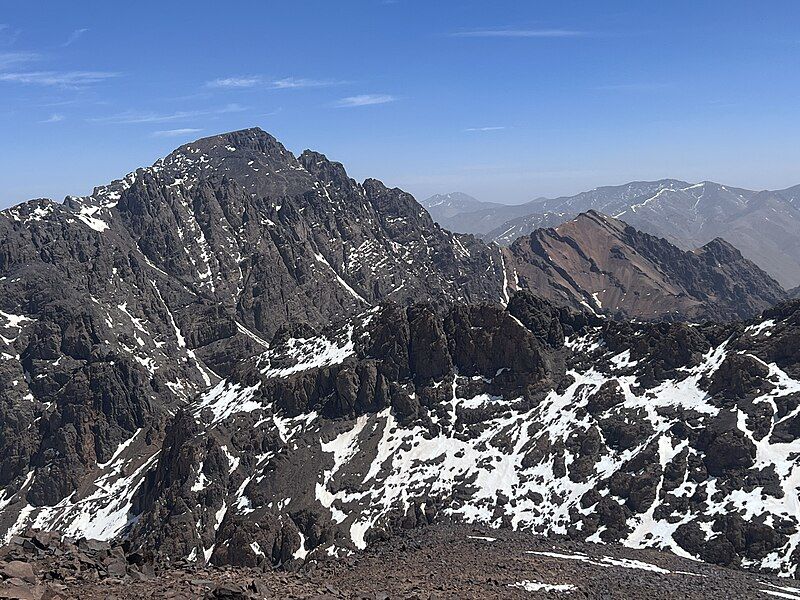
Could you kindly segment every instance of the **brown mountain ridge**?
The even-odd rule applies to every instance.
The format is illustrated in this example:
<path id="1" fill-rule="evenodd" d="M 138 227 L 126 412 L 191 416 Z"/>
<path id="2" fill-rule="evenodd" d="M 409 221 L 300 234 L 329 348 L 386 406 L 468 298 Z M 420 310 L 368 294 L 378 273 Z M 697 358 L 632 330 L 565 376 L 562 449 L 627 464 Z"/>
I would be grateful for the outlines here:
<path id="1" fill-rule="evenodd" d="M 785 298 L 786 294 L 778 283 L 726 241 L 718 237 L 695 251 L 684 251 L 664 239 L 641 232 L 622 221 L 594 211 L 589 211 L 555 228 L 538 229 L 531 234 L 518 239 L 504 252 L 509 290 L 530 289 L 555 301 L 612 315 L 619 318 L 686 320 L 744 318 Z"/>

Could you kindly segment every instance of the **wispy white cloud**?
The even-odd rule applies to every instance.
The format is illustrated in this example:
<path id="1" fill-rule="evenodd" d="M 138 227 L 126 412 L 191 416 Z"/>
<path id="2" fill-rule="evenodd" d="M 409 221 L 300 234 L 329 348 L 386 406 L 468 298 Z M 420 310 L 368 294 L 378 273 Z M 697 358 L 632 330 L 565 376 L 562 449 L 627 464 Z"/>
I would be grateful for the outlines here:
<path id="1" fill-rule="evenodd" d="M 219 88 L 228 88 L 232 89 L 243 88 L 264 87 L 272 89 L 292 89 L 322 87 L 340 85 L 347 82 L 335 80 L 322 80 L 306 78 L 288 77 L 277 79 L 266 79 L 262 76 L 258 75 L 247 75 L 245 76 L 234 76 L 216 79 L 206 82 L 206 87 Z"/>
<path id="2" fill-rule="evenodd" d="M 44 123 L 55 123 L 63 121 L 65 119 L 64 115 L 56 113 L 54 113 L 48 118 L 39 122 Z"/>
<path id="3" fill-rule="evenodd" d="M 497 131 L 506 129 L 506 126 L 487 126 L 483 127 L 474 127 L 465 129 L 466 132 L 486 132 Z"/>
<path id="4" fill-rule="evenodd" d="M 164 123 L 219 115 L 224 114 L 244 111 L 246 108 L 238 104 L 229 104 L 223 107 L 199 110 L 183 111 L 179 111 L 168 113 L 129 111 L 103 117 L 92 118 L 88 121 L 99 123 L 116 124 L 143 124 Z"/>
<path id="5" fill-rule="evenodd" d="M 291 89 L 302 88 L 325 87 L 345 84 L 345 81 L 327 80 L 319 80 L 303 78 L 288 77 L 271 81 L 269 86 L 275 89 Z"/>
<path id="6" fill-rule="evenodd" d="M 0 81 L 26 84 L 72 88 L 84 87 L 103 82 L 112 78 L 118 77 L 119 73 L 96 71 L 36 71 L 32 72 L 20 72 L 0 73 Z"/>
<path id="7" fill-rule="evenodd" d="M 386 94 L 363 94 L 342 98 L 336 102 L 336 106 L 341 108 L 350 107 L 356 107 L 383 104 L 393 102 L 397 99 L 394 96 Z"/>
<path id="8" fill-rule="evenodd" d="M 5 69 L 37 60 L 40 58 L 39 54 L 31 52 L 0 52 L 0 69 Z"/>
<path id="9" fill-rule="evenodd" d="M 46 108 L 54 108 L 63 106 L 74 105 L 83 101 L 77 98 L 72 99 L 60 100 L 55 100 L 45 101 L 38 104 L 39 107 Z"/>
<path id="10" fill-rule="evenodd" d="M 450 33 L 451 37 L 493 38 L 559 38 L 578 37 L 587 35 L 587 33 L 582 31 L 567 29 L 480 29 Z"/>
<path id="11" fill-rule="evenodd" d="M 261 76 L 231 76 L 233 77 L 219 78 L 206 82 L 206 87 L 225 88 L 245 88 L 254 87 L 262 84 L 263 80 Z"/>
<path id="12" fill-rule="evenodd" d="M 177 137 L 198 133 L 202 131 L 202 129 L 196 128 L 179 128 L 177 129 L 173 129 L 156 131 L 151 134 L 152 137 L 166 138 Z"/>
<path id="13" fill-rule="evenodd" d="M 74 29 L 68 38 L 62 45 L 64 47 L 71 45 L 75 42 L 87 32 L 90 30 L 87 28 Z"/>

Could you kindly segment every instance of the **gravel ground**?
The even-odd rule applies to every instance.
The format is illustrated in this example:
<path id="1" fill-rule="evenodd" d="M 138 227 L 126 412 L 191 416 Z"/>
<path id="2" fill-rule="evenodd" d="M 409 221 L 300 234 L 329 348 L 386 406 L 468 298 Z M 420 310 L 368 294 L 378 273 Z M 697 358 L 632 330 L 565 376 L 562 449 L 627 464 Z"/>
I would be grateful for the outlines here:
<path id="1" fill-rule="evenodd" d="M 163 599 L 218 598 L 250 600 L 263 598 L 370 599 L 407 598 L 430 599 L 547 598 L 583 599 L 588 598 L 639 599 L 712 599 L 786 598 L 800 600 L 800 582 L 732 570 L 683 559 L 666 552 L 545 539 L 518 532 L 485 530 L 459 526 L 435 526 L 406 532 L 379 544 L 359 555 L 306 565 L 301 571 L 292 573 L 279 571 L 263 572 L 254 569 L 181 566 L 150 575 L 98 576 L 96 571 L 84 571 L 73 577 L 44 581 L 53 560 L 64 562 L 64 558 L 40 557 L 29 561 L 40 583 L 12 588 L 10 578 L 0 585 L 0 598 L 67 599 Z"/>
<path id="2" fill-rule="evenodd" d="M 387 594 L 391 598 L 599 598 L 639 599 L 761 598 L 779 597 L 800 599 L 800 583 L 722 568 L 680 558 L 670 553 L 648 550 L 634 550 L 618 546 L 553 541 L 515 532 L 477 530 L 461 527 L 432 527 L 414 531 L 368 550 L 351 565 L 322 565 L 317 570 L 326 573 L 325 579 L 337 582 L 341 589 L 354 592 L 354 597 L 374 597 L 375 592 Z"/>

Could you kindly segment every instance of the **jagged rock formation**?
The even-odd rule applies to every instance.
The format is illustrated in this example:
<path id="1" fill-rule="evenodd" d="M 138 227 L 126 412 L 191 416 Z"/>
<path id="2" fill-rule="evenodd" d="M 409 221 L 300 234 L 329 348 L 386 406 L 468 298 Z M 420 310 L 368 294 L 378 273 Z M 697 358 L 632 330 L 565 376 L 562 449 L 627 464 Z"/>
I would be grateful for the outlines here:
<path id="1" fill-rule="evenodd" d="M 708 319 L 746 318 L 784 299 L 786 294 L 778 284 L 724 240 L 715 239 L 693 253 L 683 251 L 664 240 L 641 232 L 621 221 L 590 211 L 553 229 L 541 229 L 516 241 L 504 253 L 509 289 L 531 289 L 556 301 L 614 315 L 620 318 L 651 318 L 656 315 L 663 319 L 696 321 Z"/>
<path id="2" fill-rule="evenodd" d="M 567 244 L 579 258 L 556 267 L 520 244 L 507 250 L 440 229 L 411 196 L 370 179 L 359 185 L 339 165 L 310 150 L 296 158 L 271 136 L 255 128 L 189 143 L 156 164 L 63 204 L 38 199 L 0 213 L 0 531 L 6 539 L 28 527 L 56 530 L 70 537 L 126 538 L 134 549 L 173 558 L 241 565 L 290 564 L 320 553 L 342 555 L 401 528 L 449 518 L 672 547 L 668 538 L 638 539 L 653 484 L 667 470 L 689 481 L 679 465 L 651 467 L 647 481 L 596 500 L 598 516 L 590 517 L 588 489 L 610 489 L 606 478 L 622 469 L 635 479 L 635 456 L 653 457 L 652 440 L 676 428 L 663 452 L 712 457 L 708 471 L 724 495 L 750 493 L 761 440 L 750 425 L 733 435 L 729 416 L 695 440 L 694 429 L 725 402 L 757 407 L 762 429 L 780 410 L 790 421 L 793 409 L 783 397 L 797 377 L 793 316 L 778 309 L 760 337 L 742 333 L 740 326 L 635 325 L 607 322 L 584 308 L 602 276 L 619 290 L 634 289 L 634 273 L 651 277 L 644 291 L 666 289 L 657 300 L 606 302 L 594 309 L 645 318 L 750 316 L 782 295 L 771 281 L 722 241 L 691 255 L 596 214 L 581 217 L 610 233 Z M 794 570 L 792 515 L 755 532 L 760 551 L 734 541 L 707 560 Z M 698 518 L 701 499 L 681 512 L 684 551 L 694 555 L 709 522 Z M 759 343 L 752 356 L 717 365 L 714 352 L 726 352 L 722 332 Z M 682 385 L 689 385 L 700 415 L 683 415 Z M 665 406 L 665 415 L 641 406 L 649 393 Z M 782 444 L 793 444 L 793 427 L 775 424 Z M 555 302 L 514 291 L 527 286 Z M 790 482 L 781 471 L 769 494 Z M 731 540 L 744 525 L 731 521 Z M 638 367 L 619 357 L 628 351 Z"/>
<path id="3" fill-rule="evenodd" d="M 288 336 L 262 355 L 238 365 L 230 376 L 172 417 L 162 447 L 143 460 L 153 467 L 134 481 L 122 475 L 134 454 L 125 446 L 100 478 L 126 499 L 127 512 L 80 517 L 94 530 L 119 531 L 135 516 L 128 540 L 132 549 L 176 558 L 246 566 L 282 564 L 349 553 L 402 529 L 443 521 L 462 521 L 641 547 L 657 547 L 710 562 L 795 574 L 799 558 L 794 550 L 800 535 L 800 517 L 793 504 L 800 430 L 792 426 L 800 384 L 800 303 L 781 305 L 750 325 L 623 324 L 563 309 L 521 292 L 505 308 L 489 305 L 457 306 L 440 316 L 429 306 L 384 305 L 316 337 Z"/>
<path id="4" fill-rule="evenodd" d="M 246 365 L 175 417 L 156 468 L 138 491 L 136 505 L 143 511 L 131 534 L 131 544 L 173 556 L 205 557 L 219 564 L 289 563 L 313 556 L 340 555 L 403 529 L 449 519 L 642 547 L 657 547 L 718 564 L 751 567 L 788 574 L 796 573 L 800 518 L 794 506 L 800 429 L 793 427 L 800 384 L 798 345 L 800 303 L 781 305 L 750 326 L 616 323 L 558 308 L 526 294 L 517 294 L 506 310 L 486 305 L 457 307 L 438 318 L 430 307 L 385 306 L 317 339 L 293 338 Z"/>

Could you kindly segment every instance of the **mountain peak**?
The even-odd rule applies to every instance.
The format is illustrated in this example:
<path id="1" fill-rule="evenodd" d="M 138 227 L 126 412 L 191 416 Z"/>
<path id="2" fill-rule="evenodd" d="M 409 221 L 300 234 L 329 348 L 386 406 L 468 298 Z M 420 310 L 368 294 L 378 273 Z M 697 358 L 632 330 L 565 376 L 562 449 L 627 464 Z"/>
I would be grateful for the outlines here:
<path id="1" fill-rule="evenodd" d="M 557 231 L 576 229 L 580 230 L 585 230 L 598 227 L 615 230 L 615 235 L 622 232 L 627 225 L 623 222 L 594 209 L 590 209 L 580 213 L 572 219 L 561 224 L 554 228 Z"/>
<path id="2" fill-rule="evenodd" d="M 307 149 L 298 158 L 299 163 L 310 173 L 324 183 L 330 183 L 340 186 L 348 185 L 351 181 L 343 164 L 339 162 L 330 160 L 325 154 L 315 151 Z"/>
<path id="3" fill-rule="evenodd" d="M 457 206 L 463 209 L 482 204 L 479 200 L 463 192 L 456 191 L 444 194 L 436 194 L 422 201 L 421 204 L 427 208 L 432 208 L 438 206 L 443 206 L 450 207 Z"/>
<path id="4" fill-rule="evenodd" d="M 504 206 L 496 203 L 481 201 L 463 192 L 453 192 L 444 194 L 435 194 L 419 203 L 428 210 L 434 220 L 447 229 L 455 231 L 472 233 L 459 225 L 458 221 L 451 221 L 453 216 L 465 214 L 477 214 L 481 212 L 489 212 Z"/>
<path id="5" fill-rule="evenodd" d="M 712 255 L 718 262 L 725 263 L 743 259 L 742 254 L 737 248 L 721 237 L 716 237 L 696 251 L 697 254 L 705 254 Z"/>
<path id="6" fill-rule="evenodd" d="M 275 137 L 258 127 L 253 127 L 205 137 L 183 145 L 172 152 L 170 156 L 178 154 L 187 155 L 195 155 L 199 153 L 219 155 L 228 158 L 232 152 L 263 154 L 267 156 L 284 158 L 294 157 Z"/>
<path id="7" fill-rule="evenodd" d="M 275 143 L 279 141 L 272 135 L 259 127 L 255 126 L 253 127 L 225 132 L 203 137 L 184 145 L 208 145 L 216 143 L 247 143 L 247 141 L 256 142 L 260 141 Z"/>
<path id="8" fill-rule="evenodd" d="M 159 160 L 150 169 L 151 173 L 160 174 L 163 178 L 186 184 L 211 177 L 227 177 L 251 192 L 261 196 L 300 193 L 310 188 L 312 184 L 312 178 L 293 154 L 272 135 L 257 127 L 254 127 L 201 138 L 181 146 L 164 158 Z"/>

